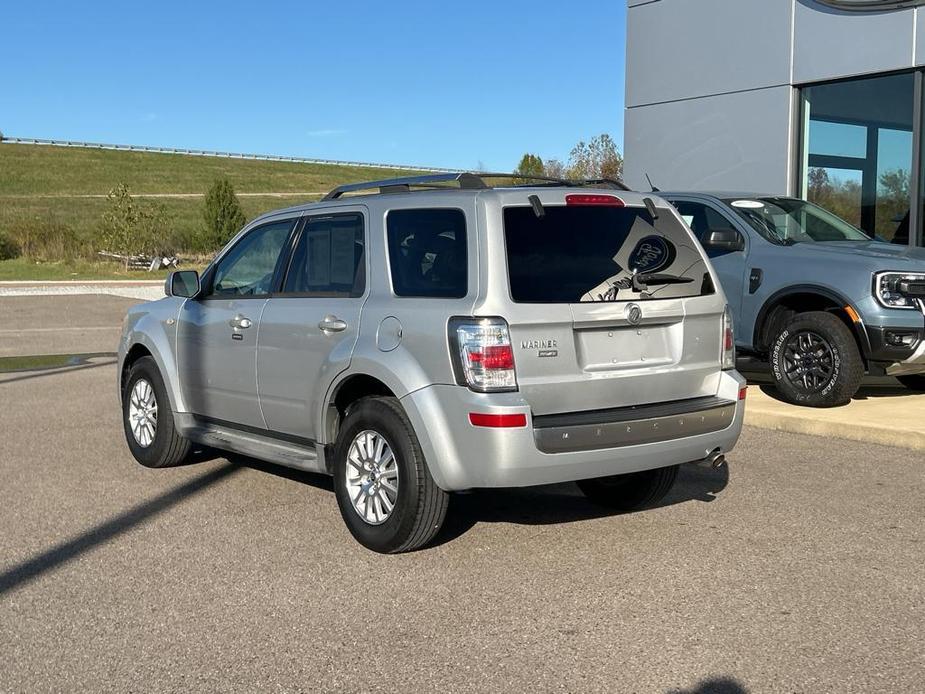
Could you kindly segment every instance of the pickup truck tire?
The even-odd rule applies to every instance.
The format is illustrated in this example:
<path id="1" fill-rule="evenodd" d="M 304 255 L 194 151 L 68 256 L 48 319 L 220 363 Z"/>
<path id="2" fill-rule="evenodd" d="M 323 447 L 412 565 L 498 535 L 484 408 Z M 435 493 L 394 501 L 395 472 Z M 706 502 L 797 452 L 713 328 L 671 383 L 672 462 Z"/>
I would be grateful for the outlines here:
<path id="1" fill-rule="evenodd" d="M 778 391 L 785 400 L 793 404 L 815 407 L 831 407 L 847 404 L 857 392 L 864 374 L 864 365 L 855 339 L 851 331 L 839 317 L 823 311 L 814 311 L 794 315 L 773 339 L 770 357 L 771 372 Z"/>
<path id="2" fill-rule="evenodd" d="M 620 512 L 632 512 L 652 507 L 662 500 L 672 487 L 678 475 L 679 465 L 666 467 L 626 474 L 578 481 L 577 485 L 586 497 L 595 503 Z"/>
<path id="3" fill-rule="evenodd" d="M 163 468 L 180 464 L 188 459 L 192 446 L 191 442 L 177 433 L 174 424 L 172 408 L 161 376 L 156 363 L 151 356 L 139 358 L 132 366 L 126 379 L 122 396 L 123 421 L 125 436 L 132 455 L 141 465 L 151 468 Z M 154 416 L 144 416 L 146 411 Z"/>
<path id="4" fill-rule="evenodd" d="M 349 530 L 356 540 L 369 549 L 381 553 L 397 553 L 415 550 L 429 543 L 441 528 L 448 507 L 448 494 L 437 486 L 429 472 L 426 461 L 412 426 L 398 400 L 393 397 L 369 397 L 360 400 L 350 407 L 335 441 L 333 467 L 335 493 L 342 517 Z"/>
<path id="5" fill-rule="evenodd" d="M 916 375 L 898 376 L 897 379 L 901 384 L 907 388 L 912 390 L 925 392 L 925 374 L 914 374 Z"/>

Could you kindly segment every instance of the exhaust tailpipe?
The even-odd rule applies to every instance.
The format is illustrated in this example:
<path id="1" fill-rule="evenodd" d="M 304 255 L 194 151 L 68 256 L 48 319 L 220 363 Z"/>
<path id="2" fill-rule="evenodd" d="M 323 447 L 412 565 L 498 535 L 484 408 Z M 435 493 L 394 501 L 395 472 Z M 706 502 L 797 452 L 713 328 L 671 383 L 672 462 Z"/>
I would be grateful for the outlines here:
<path id="1" fill-rule="evenodd" d="M 712 451 L 703 459 L 696 464 L 716 470 L 728 465 L 724 455 L 718 447 Z"/>

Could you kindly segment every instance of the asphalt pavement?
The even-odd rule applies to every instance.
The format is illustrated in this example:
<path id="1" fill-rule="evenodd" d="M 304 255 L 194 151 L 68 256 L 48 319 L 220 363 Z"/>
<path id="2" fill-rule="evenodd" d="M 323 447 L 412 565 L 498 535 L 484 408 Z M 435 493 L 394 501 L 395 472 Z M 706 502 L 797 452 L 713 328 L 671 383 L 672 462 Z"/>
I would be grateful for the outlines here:
<path id="1" fill-rule="evenodd" d="M 431 548 L 386 558 L 356 545 L 341 521 L 328 479 L 254 462 L 207 458 L 180 468 L 150 471 L 134 463 L 122 438 L 113 358 L 101 355 L 69 368 L 0 374 L 0 691 L 231 691 L 722 692 L 908 692 L 925 690 L 925 592 L 922 579 L 925 499 L 925 453 L 911 450 L 747 427 L 727 469 L 718 471 L 686 466 L 674 491 L 659 509 L 613 516 L 585 500 L 572 484 L 521 490 L 478 491 L 453 498 L 445 529 Z"/>

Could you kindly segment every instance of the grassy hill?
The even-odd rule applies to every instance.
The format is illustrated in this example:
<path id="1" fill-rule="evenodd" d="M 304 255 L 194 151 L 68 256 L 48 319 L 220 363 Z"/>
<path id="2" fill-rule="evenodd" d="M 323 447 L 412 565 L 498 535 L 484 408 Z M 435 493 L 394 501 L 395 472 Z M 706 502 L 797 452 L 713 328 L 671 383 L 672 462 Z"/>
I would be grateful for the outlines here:
<path id="1" fill-rule="evenodd" d="M 10 144 L 0 144 L 0 235 L 25 226 L 41 229 L 49 225 L 66 225 L 84 240 L 92 240 L 107 204 L 106 193 L 120 183 L 127 183 L 133 195 L 141 195 L 163 207 L 179 237 L 191 237 L 200 228 L 204 193 L 217 177 L 227 177 L 236 189 L 246 216 L 250 219 L 265 211 L 318 199 L 336 185 L 349 182 L 399 176 L 410 172 L 354 166 L 326 165 L 65 147 Z M 0 262 L 0 279 L 20 278 L 24 273 L 21 260 Z M 59 278 L 63 270 L 49 267 L 32 272 L 35 277 Z M 78 272 L 79 276 L 110 273 L 105 270 Z"/>

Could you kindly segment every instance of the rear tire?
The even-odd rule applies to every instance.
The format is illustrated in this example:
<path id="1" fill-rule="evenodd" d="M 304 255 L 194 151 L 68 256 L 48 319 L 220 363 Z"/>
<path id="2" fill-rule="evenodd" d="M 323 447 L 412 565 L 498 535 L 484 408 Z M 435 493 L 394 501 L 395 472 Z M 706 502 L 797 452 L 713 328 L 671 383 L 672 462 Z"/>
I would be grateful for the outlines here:
<path id="1" fill-rule="evenodd" d="M 772 344 L 770 359 L 771 370 L 777 390 L 785 400 L 793 404 L 814 407 L 832 407 L 847 404 L 857 392 L 864 374 L 864 365 L 854 335 L 839 317 L 823 311 L 814 311 L 795 315 L 776 336 Z"/>
<path id="2" fill-rule="evenodd" d="M 925 374 L 915 374 L 917 375 L 898 376 L 897 379 L 902 385 L 911 390 L 925 392 Z"/>
<path id="3" fill-rule="evenodd" d="M 424 456 L 409 419 L 395 397 L 371 397 L 360 400 L 351 407 L 337 437 L 334 450 L 333 470 L 335 493 L 342 517 L 350 532 L 359 543 L 373 551 L 381 553 L 396 553 L 412 551 L 428 544 L 442 527 L 448 504 L 448 494 L 438 487 L 431 476 Z"/>
<path id="4" fill-rule="evenodd" d="M 678 475 L 679 465 L 660 468 L 621 475 L 578 481 L 577 485 L 587 498 L 598 504 L 620 512 L 631 512 L 653 507 L 665 497 L 672 487 Z"/>
<path id="5" fill-rule="evenodd" d="M 129 448 L 133 456 L 141 465 L 151 468 L 163 468 L 177 465 L 188 459 L 191 449 L 191 442 L 178 434 L 174 426 L 173 413 L 163 380 L 153 357 L 145 356 L 133 363 L 125 381 L 122 397 L 122 415 L 124 431 Z"/>

